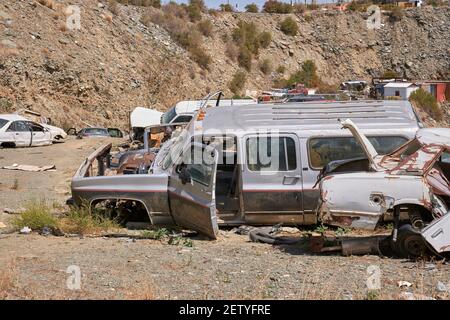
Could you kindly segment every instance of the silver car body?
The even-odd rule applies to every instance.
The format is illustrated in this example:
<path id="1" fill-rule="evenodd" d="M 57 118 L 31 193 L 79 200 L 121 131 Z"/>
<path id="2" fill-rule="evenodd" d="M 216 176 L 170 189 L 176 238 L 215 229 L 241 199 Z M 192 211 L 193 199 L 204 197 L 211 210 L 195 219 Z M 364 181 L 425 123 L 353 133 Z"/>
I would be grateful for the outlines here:
<path id="1" fill-rule="evenodd" d="M 432 222 L 423 229 L 423 234 L 428 242 L 432 244 L 438 252 L 450 251 L 450 222 L 447 211 L 450 200 L 450 129 L 438 128 L 419 129 L 415 138 L 391 153 L 383 156 L 378 154 L 362 132 L 350 119 L 342 122 L 343 127 L 349 129 L 363 146 L 369 161 L 369 169 L 360 171 L 336 173 L 332 171 L 321 179 L 320 186 L 321 198 L 320 217 L 323 222 L 339 226 L 345 226 L 368 229 L 372 229 L 396 207 L 409 207 L 418 208 L 423 212 L 428 212 Z"/>
<path id="2" fill-rule="evenodd" d="M 86 199 L 91 202 L 103 199 L 130 199 L 139 201 L 144 204 L 153 223 L 170 222 L 194 229 L 214 238 L 217 233 L 217 223 L 224 225 L 252 224 L 259 225 L 279 223 L 290 225 L 313 224 L 317 222 L 316 211 L 320 192 L 315 184 L 322 165 L 321 161 L 326 161 L 327 156 L 322 157 L 318 163 L 311 153 L 312 144 L 318 151 L 331 140 L 339 138 L 350 146 L 356 145 L 349 131 L 341 129 L 338 118 L 351 118 L 360 126 L 362 131 L 374 139 L 386 137 L 392 140 L 388 149 L 396 147 L 413 138 L 420 125 L 410 104 L 405 101 L 349 101 L 345 102 L 315 102 L 216 107 L 200 110 L 185 130 L 162 145 L 150 167 L 149 174 L 116 176 L 90 173 L 93 162 L 97 159 L 102 160 L 109 152 L 108 146 L 101 147 L 84 162 L 72 180 L 72 193 L 75 200 Z M 279 151 L 279 156 L 284 158 L 286 168 L 265 173 L 254 171 L 256 167 L 247 160 L 251 155 L 250 149 L 258 146 L 260 137 L 267 137 L 284 145 Z M 193 148 L 207 149 L 209 145 L 218 149 L 218 155 L 212 164 L 187 168 L 195 173 L 198 182 L 193 177 L 187 184 L 183 179 L 180 167 L 183 152 Z M 217 147 L 225 140 L 231 140 L 230 148 Z M 333 150 L 341 148 L 339 144 L 333 143 Z"/>

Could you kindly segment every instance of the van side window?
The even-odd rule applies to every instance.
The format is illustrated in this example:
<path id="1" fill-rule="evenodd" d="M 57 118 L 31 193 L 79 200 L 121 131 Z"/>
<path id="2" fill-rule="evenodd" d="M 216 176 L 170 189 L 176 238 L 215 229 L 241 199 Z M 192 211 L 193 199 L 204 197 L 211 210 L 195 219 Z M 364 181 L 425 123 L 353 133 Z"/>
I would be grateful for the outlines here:
<path id="1" fill-rule="evenodd" d="M 322 137 L 320 138 L 310 138 L 308 145 L 308 149 L 311 169 L 321 169 L 331 161 L 365 157 L 364 151 L 354 137 Z M 379 154 L 388 154 L 396 149 L 407 141 L 406 137 L 396 136 L 380 136 L 376 137 L 367 137 Z"/>
<path id="2" fill-rule="evenodd" d="M 289 137 L 272 137 L 261 136 L 257 137 L 251 137 L 246 140 L 247 164 L 250 171 L 291 171 L 297 169 L 297 159 L 295 145 L 295 141 Z"/>

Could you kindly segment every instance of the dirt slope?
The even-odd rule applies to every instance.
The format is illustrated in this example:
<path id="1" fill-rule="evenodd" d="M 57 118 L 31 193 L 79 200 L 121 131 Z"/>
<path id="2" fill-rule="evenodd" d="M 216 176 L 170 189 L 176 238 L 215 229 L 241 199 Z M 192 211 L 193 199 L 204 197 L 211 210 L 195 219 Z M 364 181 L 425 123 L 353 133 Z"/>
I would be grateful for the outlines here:
<path id="1" fill-rule="evenodd" d="M 254 21 L 260 29 L 270 31 L 273 39 L 269 47 L 260 51 L 259 60 L 270 58 L 275 69 L 284 64 L 288 73 L 294 71 L 305 59 L 313 59 L 317 64 L 319 74 L 328 82 L 335 83 L 352 78 L 369 78 L 391 68 L 411 78 L 440 78 L 450 70 L 450 9 L 442 7 L 437 9 L 429 8 L 408 10 L 400 22 L 392 23 L 383 15 L 384 26 L 379 30 L 367 31 L 365 15 L 360 13 L 314 12 L 311 19 L 293 15 L 300 27 L 299 35 L 292 37 L 284 35 L 277 25 L 286 15 L 233 13 L 221 13 L 214 16 L 205 14 L 204 19 L 210 19 L 214 26 L 212 38 L 205 38 L 207 50 L 214 60 L 208 70 L 203 70 L 191 60 L 188 53 L 174 42 L 166 31 L 156 25 L 144 26 L 139 19 L 148 9 L 121 5 L 118 13 L 112 14 L 106 4 L 90 0 L 70 1 L 81 9 L 81 30 L 71 31 L 64 27 L 66 19 L 64 12 L 69 1 L 57 1 L 54 10 L 32 0 L 7 1 L 0 3 L 0 112 L 7 112 L 23 108 L 29 108 L 43 112 L 62 126 L 80 126 L 84 124 L 125 126 L 128 112 L 138 105 L 153 107 L 162 110 L 181 99 L 201 97 L 211 90 L 226 89 L 229 81 L 239 68 L 237 63 L 230 61 L 225 53 L 224 34 L 230 34 L 239 20 Z M 278 74 L 263 75 L 255 61 L 246 85 L 246 89 L 260 89 L 269 87 Z"/>

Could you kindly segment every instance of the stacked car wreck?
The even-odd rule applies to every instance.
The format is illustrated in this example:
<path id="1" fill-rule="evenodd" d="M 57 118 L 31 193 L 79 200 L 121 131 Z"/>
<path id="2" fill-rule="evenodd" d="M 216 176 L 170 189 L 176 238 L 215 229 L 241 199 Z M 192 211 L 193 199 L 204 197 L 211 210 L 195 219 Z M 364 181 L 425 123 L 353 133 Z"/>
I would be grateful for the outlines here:
<path id="1" fill-rule="evenodd" d="M 393 241 L 395 250 L 401 255 L 418 256 L 425 250 L 426 243 L 423 238 L 439 253 L 450 251 L 450 229 L 448 209 L 450 205 L 450 129 L 437 128 L 421 129 L 417 132 L 416 137 L 388 155 L 379 155 L 371 143 L 351 120 L 342 121 L 343 127 L 349 129 L 362 146 L 366 154 L 366 158 L 331 163 L 323 170 L 320 183 L 321 201 L 319 216 L 324 223 L 340 226 L 368 229 L 372 230 L 379 224 L 386 221 L 394 221 Z"/>

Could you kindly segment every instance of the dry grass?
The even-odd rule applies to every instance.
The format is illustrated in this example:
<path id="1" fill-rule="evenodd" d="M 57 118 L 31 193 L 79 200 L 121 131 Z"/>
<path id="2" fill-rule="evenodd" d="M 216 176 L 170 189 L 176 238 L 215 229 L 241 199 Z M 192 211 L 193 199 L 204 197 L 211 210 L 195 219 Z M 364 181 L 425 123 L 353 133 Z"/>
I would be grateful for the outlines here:
<path id="1" fill-rule="evenodd" d="M 40 230 L 45 227 L 55 230 L 59 230 L 65 233 L 76 234 L 97 234 L 106 231 L 118 229 L 120 228 L 119 224 L 114 219 L 102 214 L 97 210 L 90 211 L 86 205 L 79 208 L 72 208 L 67 212 L 57 217 L 51 212 L 57 209 L 61 209 L 50 206 L 47 201 L 32 201 L 27 204 L 24 211 L 11 222 L 18 230 L 26 226 L 34 230 Z"/>
<path id="2" fill-rule="evenodd" d="M 14 288 L 16 284 L 16 268 L 15 261 L 13 261 L 8 264 L 4 265 L 5 269 L 4 270 L 0 270 L 0 300 L 2 300 L 6 299 Z"/>
<path id="3" fill-rule="evenodd" d="M 127 294 L 127 299 L 132 300 L 153 300 L 157 299 L 157 296 L 155 292 L 156 291 L 154 286 L 148 283 L 144 283 L 141 287 L 136 288 L 132 291 Z"/>

